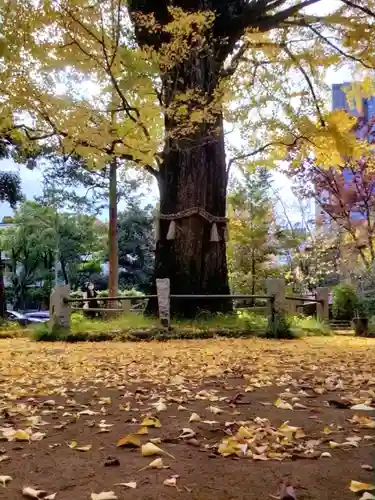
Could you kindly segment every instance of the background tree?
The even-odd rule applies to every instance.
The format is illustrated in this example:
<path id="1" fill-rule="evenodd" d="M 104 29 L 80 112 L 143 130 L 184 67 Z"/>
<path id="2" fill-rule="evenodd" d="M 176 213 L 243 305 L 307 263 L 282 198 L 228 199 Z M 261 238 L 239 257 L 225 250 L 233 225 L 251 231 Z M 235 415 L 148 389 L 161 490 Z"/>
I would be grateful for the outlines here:
<path id="1" fill-rule="evenodd" d="M 275 255 L 275 243 L 274 238 L 275 220 L 270 192 L 270 185 L 272 181 L 272 175 L 263 168 L 259 168 L 254 172 L 244 172 L 242 182 L 237 182 L 234 188 L 229 195 L 229 215 L 230 219 L 229 228 L 231 238 L 228 247 L 228 253 L 229 273 L 232 290 L 254 295 L 264 291 L 264 279 L 271 274 L 272 261 L 271 257 Z"/>
<path id="2" fill-rule="evenodd" d="M 137 202 L 133 202 L 127 209 L 119 213 L 118 224 L 118 234 L 119 256 L 120 273 L 119 278 L 120 285 L 125 288 L 134 287 L 142 291 L 150 289 L 152 278 L 154 258 L 155 239 L 153 228 L 154 222 L 153 211 L 153 207 L 149 205 L 142 209 Z"/>
<path id="3" fill-rule="evenodd" d="M 21 201 L 23 197 L 21 187 L 21 180 L 18 173 L 6 171 L 0 171 L 0 202 L 4 203 L 5 202 L 9 204 L 12 208 L 15 208 L 16 204 Z M 0 245 L 0 318 L 4 320 L 6 307 L 5 301 L 4 280 L 4 266 L 2 260 L 2 249 Z M 7 159 L 10 155 L 11 146 L 6 137 L 0 137 L 0 159 Z"/>
<path id="4" fill-rule="evenodd" d="M 228 283 L 224 236 L 227 178 L 223 124 L 224 117 L 242 124 L 247 147 L 228 164 L 246 156 L 273 162 L 289 154 L 296 165 L 314 149 L 319 165 L 334 165 L 344 154 L 359 159 L 369 147 L 349 137 L 351 119 L 338 112 L 327 113 L 323 100 L 325 70 L 346 60 L 358 62 L 365 69 L 374 67 L 374 40 L 371 35 L 374 16 L 374 0 L 341 0 L 328 15 L 313 16 L 305 9 L 310 6 L 322 7 L 320 0 L 234 0 L 229 4 L 220 0 L 178 2 L 142 0 L 104 1 L 71 0 L 40 3 L 21 1 L 2 4 L 3 62 L 1 78 L 3 129 L 22 131 L 27 140 L 48 140 L 68 152 L 76 152 L 98 166 L 125 159 L 142 165 L 157 178 L 160 192 L 161 225 L 156 250 L 155 277 L 170 277 L 173 293 L 228 293 Z M 228 310 L 231 306 L 228 301 L 184 302 L 173 301 L 176 312 L 194 315 L 198 308 Z M 94 95 L 83 93 L 91 82 Z M 55 38 L 45 36 L 53 25 Z M 129 13 L 135 32 L 129 28 Z"/>
<path id="5" fill-rule="evenodd" d="M 344 164 L 327 169 L 316 166 L 314 161 L 305 161 L 298 171 L 294 172 L 294 177 L 298 193 L 303 196 L 314 200 L 321 211 L 317 221 L 320 226 L 324 227 L 330 226 L 334 232 L 341 233 L 342 249 L 352 254 L 352 258 L 357 255 L 367 270 L 375 260 L 375 178 L 374 169 L 375 163 L 373 157 L 367 157 L 358 161 L 348 161 Z"/>
<path id="6" fill-rule="evenodd" d="M 81 283 L 80 272 L 85 272 L 84 265 L 93 262 L 102 261 L 106 245 L 106 226 L 98 222 L 95 217 L 84 215 L 77 215 L 66 213 L 59 213 L 52 207 L 47 207 L 34 202 L 24 202 L 16 212 L 12 227 L 3 231 L 2 236 L 2 244 L 10 259 L 11 274 L 10 279 L 12 284 L 15 309 L 24 308 L 29 289 L 33 287 L 43 288 L 48 297 L 53 285 L 57 251 L 62 280 L 74 288 L 78 287 Z"/>
<path id="7" fill-rule="evenodd" d="M 89 168 L 83 159 L 72 157 L 65 157 L 54 154 L 38 159 L 43 173 L 43 183 L 44 191 L 41 201 L 47 201 L 50 197 L 54 198 L 59 206 L 77 212 L 82 212 L 97 215 L 109 207 L 110 176 L 110 167 L 106 165 L 100 169 Z M 121 168 L 117 173 L 116 204 L 129 199 L 140 186 L 140 175 L 134 172 L 131 179 L 128 168 Z"/>

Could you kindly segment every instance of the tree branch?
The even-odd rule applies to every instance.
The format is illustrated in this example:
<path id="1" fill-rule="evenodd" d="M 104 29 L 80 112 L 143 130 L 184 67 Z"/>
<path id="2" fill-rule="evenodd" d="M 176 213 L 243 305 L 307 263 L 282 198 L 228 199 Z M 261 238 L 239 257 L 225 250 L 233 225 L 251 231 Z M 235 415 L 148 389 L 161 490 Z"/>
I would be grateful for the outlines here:
<path id="1" fill-rule="evenodd" d="M 262 13 L 258 13 L 258 16 L 254 15 L 254 10 L 250 5 L 247 12 L 245 10 L 243 17 L 244 28 L 257 26 L 260 31 L 267 31 L 277 26 L 284 21 L 293 16 L 299 12 L 304 8 L 319 2 L 321 0 L 305 0 L 298 4 L 290 7 L 279 12 L 271 16 L 261 16 Z M 281 5 L 283 4 L 275 1 L 274 6 L 276 4 Z"/>
<path id="2" fill-rule="evenodd" d="M 360 58 L 345 52 L 341 48 L 337 46 L 310 24 L 306 23 L 302 20 L 301 26 L 305 26 L 311 30 L 314 33 L 322 40 L 341 55 L 348 59 L 352 60 L 359 63 L 365 67 L 366 68 L 370 69 L 374 69 L 374 67 L 366 63 L 361 59 Z"/>
<path id="3" fill-rule="evenodd" d="M 358 9 L 367 15 L 375 18 L 375 12 L 368 8 L 369 7 L 361 6 L 359 5 L 350 0 L 341 0 L 344 4 L 348 6 L 353 8 Z"/>
<path id="4" fill-rule="evenodd" d="M 302 137 L 296 137 L 292 143 L 291 144 L 287 144 L 281 141 L 278 141 L 270 142 L 264 145 L 249 153 L 244 154 L 236 156 L 230 159 L 228 163 L 227 170 L 227 174 L 228 176 L 232 164 L 240 160 L 243 160 L 251 157 L 263 152 L 269 148 L 273 146 L 282 145 L 287 147 L 291 147 L 295 146 Z"/>
<path id="5" fill-rule="evenodd" d="M 298 60 L 298 59 L 291 51 L 287 46 L 286 44 L 283 44 L 283 49 L 295 63 L 298 67 L 298 68 L 304 77 L 308 85 L 314 100 L 314 104 L 316 108 L 319 118 L 320 123 L 322 127 L 325 127 L 325 122 L 323 117 L 313 85 L 311 80 L 308 74 L 304 68 Z"/>

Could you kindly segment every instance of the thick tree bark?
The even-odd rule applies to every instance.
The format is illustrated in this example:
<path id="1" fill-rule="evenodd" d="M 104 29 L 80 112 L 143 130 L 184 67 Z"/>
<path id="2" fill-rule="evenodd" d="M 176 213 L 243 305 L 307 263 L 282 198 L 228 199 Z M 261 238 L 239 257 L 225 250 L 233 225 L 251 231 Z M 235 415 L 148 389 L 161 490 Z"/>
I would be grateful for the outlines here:
<path id="1" fill-rule="evenodd" d="M 215 21 L 211 27 L 208 22 L 206 32 L 189 39 L 190 53 L 182 55 L 181 60 L 160 67 L 162 90 L 159 96 L 165 116 L 165 145 L 158 176 L 160 195 L 160 214 L 164 216 L 195 208 L 203 209 L 213 216 L 225 217 L 227 180 L 222 113 L 217 94 L 225 60 L 245 29 L 238 21 L 245 5 L 244 0 L 236 0 L 228 11 L 226 2 L 195 0 L 189 3 L 178 2 L 174 5 L 190 12 L 210 10 L 215 13 Z M 218 224 L 219 241 L 210 241 L 211 224 L 199 215 L 176 219 L 176 238 L 168 241 L 167 236 L 170 221 L 161 219 L 155 258 L 155 278 L 169 278 L 171 283 L 171 294 L 196 295 L 229 295 L 226 254 L 226 245 L 224 239 L 225 224 Z M 137 39 L 141 46 L 150 46 L 157 52 L 172 40 L 168 31 L 150 32 L 137 22 L 136 13 L 153 14 L 160 26 L 166 25 L 171 19 L 167 1 L 155 3 L 150 0 L 129 0 L 130 13 L 135 25 Z M 232 311 L 232 302 L 228 299 L 171 299 L 171 314 L 192 317 L 201 311 L 218 312 Z M 157 313 L 157 301 L 150 301 L 146 312 Z M 192 120 L 193 113 L 204 116 L 203 123 Z M 181 116 L 181 105 L 185 110 L 185 116 Z M 227 15 L 233 18 L 233 22 L 228 22 Z"/>
<path id="2" fill-rule="evenodd" d="M 177 214 L 182 211 L 194 208 L 201 208 L 214 216 L 225 217 L 227 180 L 222 111 L 213 106 L 216 76 L 218 69 L 217 61 L 211 56 L 189 59 L 163 77 L 163 100 L 172 112 L 167 112 L 165 116 L 166 138 L 163 159 L 158 178 L 160 194 L 160 214 L 164 215 Z M 177 219 L 175 240 L 166 239 L 170 221 L 161 219 L 160 223 L 159 240 L 156 247 L 155 278 L 169 278 L 171 282 L 171 294 L 229 294 L 226 254 L 226 246 L 224 238 L 225 224 L 217 224 L 219 241 L 210 241 L 210 237 L 212 225 L 198 214 L 185 218 Z M 205 109 L 210 108 L 210 119 L 202 124 L 193 124 L 188 116 L 185 123 L 173 114 L 174 97 L 193 89 L 196 96 L 205 96 Z M 171 314 L 192 317 L 201 311 L 228 312 L 233 308 L 230 299 L 171 299 Z M 189 103 L 191 112 L 200 108 L 202 101 L 192 99 Z M 156 304 L 149 303 L 149 311 L 156 312 Z M 192 131 L 186 132 L 193 125 Z"/>
<path id="3" fill-rule="evenodd" d="M 4 279 L 4 266 L 1 255 L 1 250 L 0 252 L 0 320 L 4 320 L 6 316 L 6 303 L 5 298 Z"/>
<path id="4" fill-rule="evenodd" d="M 118 286 L 118 256 L 117 233 L 117 163 L 115 158 L 110 165 L 110 175 L 109 198 L 109 278 L 108 283 L 109 295 L 110 297 L 117 296 Z"/>
<path id="5" fill-rule="evenodd" d="M 169 278 L 171 283 L 171 294 L 229 294 L 229 289 L 227 273 L 226 246 L 224 239 L 224 225 L 218 224 L 219 242 L 210 242 L 211 224 L 198 215 L 176 220 L 176 235 L 174 240 L 166 240 L 170 221 L 160 220 L 160 233 L 156 248 L 155 263 L 155 278 Z M 223 131 L 216 138 L 201 137 L 200 144 L 195 147 L 170 150 L 165 157 L 160 173 L 159 183 L 160 193 L 160 213 L 164 215 L 177 213 L 190 208 L 199 207 L 216 216 L 225 216 L 226 206 L 226 170 Z M 200 311 L 227 312 L 231 310 L 230 300 L 210 299 L 203 300 L 181 299 L 171 299 L 171 314 L 193 317 Z M 149 307 L 155 312 L 155 304 Z"/>

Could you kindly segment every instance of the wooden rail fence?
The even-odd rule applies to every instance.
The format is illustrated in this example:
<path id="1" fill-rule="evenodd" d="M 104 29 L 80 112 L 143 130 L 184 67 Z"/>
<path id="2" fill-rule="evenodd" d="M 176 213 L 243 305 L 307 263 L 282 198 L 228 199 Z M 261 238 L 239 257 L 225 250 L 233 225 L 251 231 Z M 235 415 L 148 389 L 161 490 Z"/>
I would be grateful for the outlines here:
<path id="1" fill-rule="evenodd" d="M 329 292 L 328 288 L 318 288 L 315 297 L 302 297 L 286 296 L 286 288 L 284 279 L 269 278 L 266 282 L 267 295 L 240 294 L 222 295 L 196 295 L 170 294 L 170 279 L 157 280 L 157 295 L 78 298 L 70 297 L 70 288 L 66 285 L 56 287 L 51 294 L 50 307 L 50 328 L 57 326 L 70 329 L 71 312 L 76 311 L 109 312 L 109 313 L 132 314 L 132 301 L 144 301 L 157 298 L 159 307 L 159 318 L 162 325 L 167 328 L 171 327 L 170 308 L 170 302 L 175 299 L 184 300 L 204 300 L 230 299 L 234 301 L 239 300 L 257 299 L 265 300 L 268 304 L 263 308 L 255 308 L 259 310 L 262 309 L 267 313 L 269 326 L 272 327 L 278 315 L 291 314 L 296 314 L 299 308 L 308 303 L 316 304 L 316 313 L 318 318 L 323 321 L 329 321 L 329 309 L 328 300 Z M 109 307 L 103 307 L 85 309 L 84 305 L 93 301 L 107 303 Z M 83 304 L 78 308 L 76 304 Z M 117 307 L 120 302 L 121 307 Z"/>

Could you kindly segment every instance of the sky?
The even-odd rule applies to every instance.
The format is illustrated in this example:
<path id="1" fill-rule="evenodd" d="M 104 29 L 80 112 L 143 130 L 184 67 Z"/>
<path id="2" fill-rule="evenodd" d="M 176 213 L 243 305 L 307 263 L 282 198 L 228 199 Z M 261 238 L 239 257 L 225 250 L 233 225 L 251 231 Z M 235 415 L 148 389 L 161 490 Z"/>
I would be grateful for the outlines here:
<path id="1" fill-rule="evenodd" d="M 0 160 L 0 169 L 10 171 L 18 171 L 20 175 L 22 184 L 22 190 L 27 199 L 32 199 L 42 193 L 42 174 L 41 170 L 35 169 L 32 171 L 28 169 L 23 165 L 18 165 L 10 160 Z M 279 172 L 274 172 L 274 187 L 280 194 L 286 205 L 292 207 L 295 199 L 291 187 L 291 182 L 286 176 Z M 342 67 L 338 72 L 332 69 L 328 71 L 326 78 L 327 84 L 340 83 L 351 80 L 351 76 L 349 70 Z M 319 10 L 323 10 L 326 13 L 335 8 L 340 3 L 339 0 L 322 0 L 319 4 Z M 13 210 L 5 203 L 0 203 L 0 221 L 6 216 L 13 214 Z M 145 204 L 150 203 L 154 204 L 157 200 L 157 189 L 155 184 L 150 192 L 149 199 L 145 200 Z M 299 215 L 291 209 L 291 218 L 298 222 Z M 125 203 L 123 200 L 119 205 L 119 210 L 125 208 Z M 102 213 L 101 218 L 106 219 L 106 214 Z M 317 5 L 313 9 L 316 13 Z"/>

